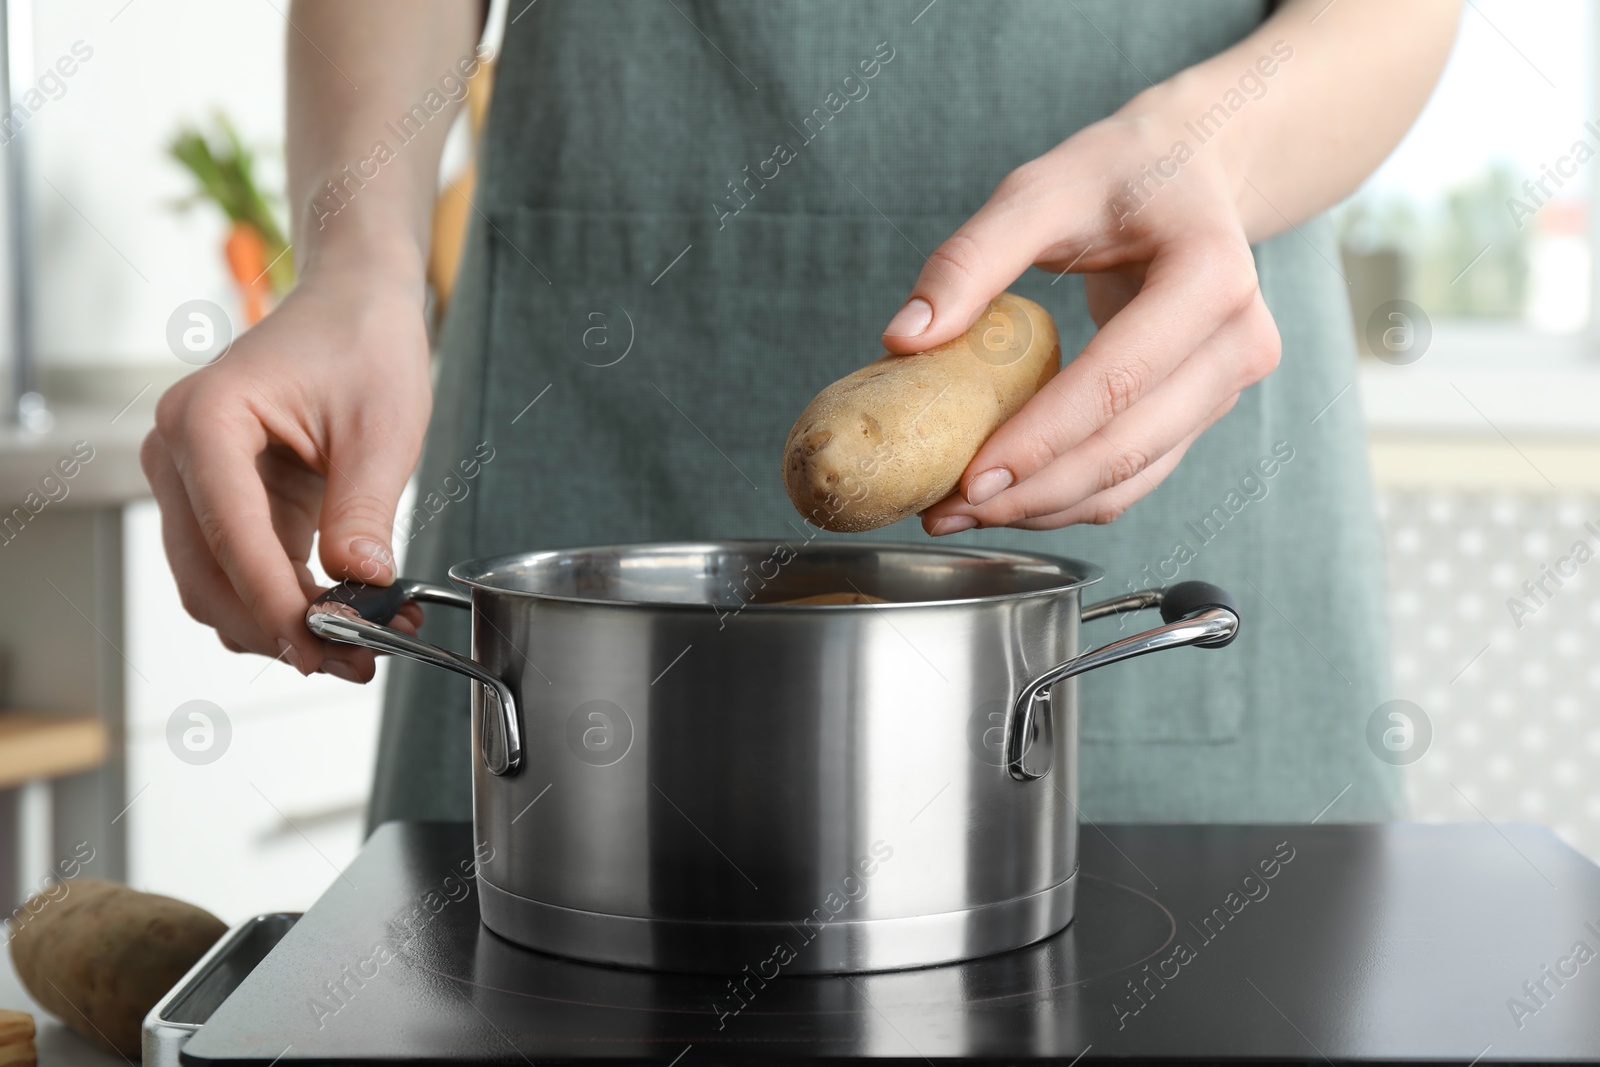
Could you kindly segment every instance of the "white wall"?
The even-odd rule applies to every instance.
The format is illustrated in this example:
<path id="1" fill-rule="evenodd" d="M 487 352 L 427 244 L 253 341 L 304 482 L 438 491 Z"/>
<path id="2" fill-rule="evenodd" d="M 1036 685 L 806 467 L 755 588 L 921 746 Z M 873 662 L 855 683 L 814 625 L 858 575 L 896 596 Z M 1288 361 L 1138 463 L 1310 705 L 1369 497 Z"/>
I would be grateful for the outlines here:
<path id="1" fill-rule="evenodd" d="M 180 302 L 202 297 L 234 310 L 238 304 L 220 252 L 226 230 L 219 210 L 203 206 L 181 215 L 168 206 L 193 190 L 193 181 L 164 151 L 181 120 L 205 120 L 218 107 L 229 115 L 248 144 L 261 146 L 262 175 L 273 188 L 282 182 L 283 60 L 288 0 L 76 0 L 71 3 L 35 3 L 35 67 L 41 73 L 80 40 L 94 50 L 58 99 L 47 102 L 23 129 L 29 147 L 38 242 L 38 341 L 42 360 L 55 363 L 172 363 L 164 338 L 167 317 Z"/>

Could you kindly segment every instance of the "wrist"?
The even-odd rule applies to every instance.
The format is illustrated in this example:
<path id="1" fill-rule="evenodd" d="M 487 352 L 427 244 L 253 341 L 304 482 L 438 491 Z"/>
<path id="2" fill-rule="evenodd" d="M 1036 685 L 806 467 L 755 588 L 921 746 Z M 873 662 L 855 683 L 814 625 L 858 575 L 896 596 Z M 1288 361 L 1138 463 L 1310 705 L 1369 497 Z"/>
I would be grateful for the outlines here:
<path id="1" fill-rule="evenodd" d="M 406 235 L 341 235 L 335 238 L 308 242 L 304 257 L 297 262 L 298 284 L 313 284 L 343 288 L 354 282 L 366 291 L 383 292 L 414 301 L 420 309 L 425 298 L 426 276 L 425 262 L 416 243 Z"/>
<path id="2" fill-rule="evenodd" d="M 427 241 L 431 211 L 431 197 L 427 199 L 428 214 L 415 207 L 420 198 L 374 181 L 358 187 L 348 178 L 327 180 L 302 197 L 293 224 L 297 270 L 301 278 L 347 276 L 354 272 L 370 285 L 415 291 L 420 298 L 426 277 Z"/>
<path id="3" fill-rule="evenodd" d="M 415 244 L 407 240 L 363 240 L 332 241 L 313 244 L 296 264 L 297 277 L 301 282 L 320 281 L 325 283 L 343 279 L 358 279 L 363 287 L 413 295 L 421 303 L 426 285 L 426 266 Z"/>
<path id="4" fill-rule="evenodd" d="M 1232 49 L 1184 71 L 1136 95 L 1118 113 L 1119 117 L 1150 125 L 1172 143 L 1161 146 L 1165 152 L 1181 141 L 1196 162 L 1203 161 L 1225 184 L 1237 202 L 1248 191 L 1255 147 L 1272 115 L 1271 83 L 1281 64 L 1268 48 L 1261 56 Z"/>

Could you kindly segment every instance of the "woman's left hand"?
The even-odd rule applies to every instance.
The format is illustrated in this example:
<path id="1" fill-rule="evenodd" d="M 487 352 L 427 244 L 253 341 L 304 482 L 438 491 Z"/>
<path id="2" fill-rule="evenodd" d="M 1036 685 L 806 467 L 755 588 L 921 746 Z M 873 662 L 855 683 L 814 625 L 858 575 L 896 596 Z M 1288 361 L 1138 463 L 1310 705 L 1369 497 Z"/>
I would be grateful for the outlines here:
<path id="1" fill-rule="evenodd" d="M 1119 113 L 1086 129 L 1005 177 L 984 207 L 929 257 L 907 303 L 884 331 L 883 346 L 896 355 L 922 351 L 959 336 L 1027 267 L 1084 274 L 1088 308 L 1100 329 L 1082 352 L 983 444 L 951 495 L 922 513 L 924 529 L 934 536 L 995 525 L 1045 530 L 1082 522 L 1109 523 L 1160 483 L 1199 435 L 1232 408 L 1242 390 L 1271 373 L 1280 358 L 1279 333 L 1258 289 L 1254 261 L 1238 206 L 1239 192 L 1216 145 L 1193 146 L 1194 136 L 1160 115 Z M 1174 150 L 1180 140 L 1191 147 L 1180 161 Z"/>

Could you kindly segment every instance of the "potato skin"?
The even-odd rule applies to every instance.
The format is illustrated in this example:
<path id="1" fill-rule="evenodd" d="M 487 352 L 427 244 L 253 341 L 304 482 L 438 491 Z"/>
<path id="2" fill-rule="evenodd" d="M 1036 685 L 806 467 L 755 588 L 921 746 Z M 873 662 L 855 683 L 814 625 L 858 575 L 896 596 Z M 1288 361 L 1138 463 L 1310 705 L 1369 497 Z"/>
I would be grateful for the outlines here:
<path id="1" fill-rule="evenodd" d="M 144 1016 L 228 928 L 209 912 L 184 902 L 97 879 L 76 878 L 51 886 L 17 910 L 10 947 L 14 968 L 24 988 L 37 1003 L 94 1044 L 131 1058 L 141 1055 L 141 1027 Z"/>
<path id="2" fill-rule="evenodd" d="M 807 521 L 834 532 L 858 532 L 879 528 L 919 512 L 947 496 L 980 447 L 1001 424 L 1017 412 L 1059 369 L 1060 345 L 1054 321 L 1043 306 L 1007 292 L 998 297 L 965 335 L 914 356 L 887 355 L 827 387 L 813 399 L 794 425 L 785 447 L 783 477 L 791 501 Z"/>

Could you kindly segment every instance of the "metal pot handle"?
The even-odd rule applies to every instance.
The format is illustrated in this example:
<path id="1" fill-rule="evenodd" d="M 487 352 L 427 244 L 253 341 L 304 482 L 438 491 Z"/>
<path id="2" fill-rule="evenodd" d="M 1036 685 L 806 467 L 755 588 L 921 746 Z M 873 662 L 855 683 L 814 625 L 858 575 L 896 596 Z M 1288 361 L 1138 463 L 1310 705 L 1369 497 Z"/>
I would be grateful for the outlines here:
<path id="1" fill-rule="evenodd" d="M 323 638 L 399 655 L 468 676 L 483 686 L 480 753 L 487 769 L 496 776 L 513 775 L 520 766 L 522 755 L 519 708 L 510 687 L 473 660 L 386 626 L 407 600 L 446 604 L 471 609 L 472 597 L 451 586 L 401 577 L 385 588 L 347 581 L 328 589 L 309 606 L 305 620 L 309 630 Z"/>
<path id="2" fill-rule="evenodd" d="M 1044 777 L 1049 770 L 1035 771 L 1026 767 L 1025 758 L 1034 733 L 1037 704 L 1048 698 L 1051 687 L 1062 680 L 1114 663 L 1161 650 L 1192 645 L 1216 649 L 1233 642 L 1241 623 L 1236 600 L 1220 587 L 1192 580 L 1161 589 L 1144 590 L 1085 607 L 1081 615 L 1082 622 L 1151 607 L 1158 608 L 1166 624 L 1078 655 L 1030 681 L 1017 696 L 1011 708 L 1006 736 L 1007 768 L 1012 778 L 1024 782 Z"/>

